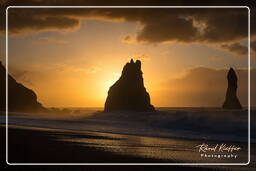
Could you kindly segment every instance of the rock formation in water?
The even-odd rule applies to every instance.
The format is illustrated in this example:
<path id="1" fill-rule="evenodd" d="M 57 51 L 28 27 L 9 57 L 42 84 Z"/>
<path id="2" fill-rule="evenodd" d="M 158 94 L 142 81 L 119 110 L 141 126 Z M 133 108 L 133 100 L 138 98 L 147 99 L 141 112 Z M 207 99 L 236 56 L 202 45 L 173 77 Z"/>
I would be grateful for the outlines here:
<path id="1" fill-rule="evenodd" d="M 105 107 L 104 111 L 106 112 L 119 111 L 131 111 L 142 112 L 155 111 L 154 107 L 150 103 L 150 97 L 145 88 L 144 85 L 141 68 L 141 61 L 138 60 L 137 59 L 135 63 L 132 58 L 129 64 L 129 62 L 124 66 L 121 77 L 111 86 L 108 92 L 108 96 L 105 103 Z"/>
<path id="2" fill-rule="evenodd" d="M 224 103 L 222 107 L 222 108 L 227 109 L 242 109 L 242 107 L 238 99 L 236 94 L 237 90 L 237 77 L 235 72 L 233 68 L 230 68 L 230 69 L 227 76 L 228 84 L 228 86 L 226 94 L 226 98 Z"/>
<path id="3" fill-rule="evenodd" d="M 30 89 L 27 88 L 21 84 L 16 82 L 16 81 L 13 77 L 8 74 L 8 111 L 15 112 L 32 112 L 45 111 L 46 109 L 37 101 L 37 97 L 35 93 Z M 0 103 L 0 111 L 5 111 L 6 109 L 6 69 L 5 69 L 0 60 L 0 92 L 1 96 Z"/>

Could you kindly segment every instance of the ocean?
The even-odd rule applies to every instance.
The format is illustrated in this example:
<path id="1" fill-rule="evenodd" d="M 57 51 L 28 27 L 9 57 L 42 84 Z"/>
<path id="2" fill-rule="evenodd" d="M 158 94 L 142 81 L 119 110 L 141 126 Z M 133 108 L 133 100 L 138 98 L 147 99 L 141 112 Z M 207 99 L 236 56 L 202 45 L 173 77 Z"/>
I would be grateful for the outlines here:
<path id="1" fill-rule="evenodd" d="M 132 112 L 124 112 L 104 113 L 102 108 L 72 108 L 70 113 L 38 113 L 34 114 L 30 113 L 9 113 L 8 122 L 9 126 L 22 126 L 45 129 L 55 129 L 63 131 L 71 131 L 80 134 L 92 135 L 106 137 L 102 139 L 98 139 L 69 136 L 64 134 L 60 135 L 56 135 L 59 141 L 68 141 L 75 142 L 106 151 L 123 154 L 139 156 L 147 158 L 168 159 L 182 163 L 247 163 L 248 159 L 248 110 L 226 110 L 215 108 L 158 108 L 156 112 L 144 112 L 140 113 Z M 216 147 L 217 150 L 203 152 L 199 150 L 200 145 L 206 145 L 209 147 Z M 218 151 L 220 146 L 231 147 L 239 147 L 239 150 L 229 151 Z M 251 142 L 255 144 L 255 134 L 251 133 Z M 5 123 L 5 116 L 0 116 L 0 124 Z M 255 114 L 256 110 L 252 109 L 251 114 Z M 256 129 L 251 127 L 251 131 Z M 255 154 L 251 154 L 254 159 Z"/>

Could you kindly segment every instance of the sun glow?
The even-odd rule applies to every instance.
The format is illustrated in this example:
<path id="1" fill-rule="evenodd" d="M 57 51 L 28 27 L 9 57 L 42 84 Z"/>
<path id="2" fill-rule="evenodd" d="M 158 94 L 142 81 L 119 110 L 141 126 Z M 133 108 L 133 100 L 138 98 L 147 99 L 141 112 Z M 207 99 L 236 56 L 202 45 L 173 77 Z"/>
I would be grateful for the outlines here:
<path id="1" fill-rule="evenodd" d="M 223 100 L 222 92 L 226 90 L 225 83 L 225 72 L 221 73 L 216 70 L 201 70 L 199 66 L 216 69 L 226 68 L 227 66 L 232 66 L 236 68 L 246 68 L 248 63 L 247 58 L 235 58 L 229 53 L 213 46 L 206 46 L 200 42 L 187 44 L 179 42 L 150 44 L 141 43 L 136 41 L 136 36 L 147 27 L 137 22 L 116 22 L 92 19 L 80 21 L 79 29 L 64 34 L 57 32 L 49 32 L 41 31 L 36 34 L 28 34 L 25 36 L 9 36 L 9 70 L 16 80 L 37 93 L 38 101 L 47 107 L 103 107 L 106 99 L 109 88 L 119 79 L 123 67 L 131 58 L 141 60 L 144 83 L 146 89 L 149 93 L 153 105 L 158 106 L 196 106 L 213 104 L 218 106 Z M 223 87 L 215 87 L 208 89 L 208 84 L 213 76 L 217 78 L 222 78 L 217 83 Z M 247 92 L 244 85 L 247 81 L 240 77 L 241 83 L 239 83 L 238 94 L 247 94 L 239 91 Z M 216 98 L 208 104 L 208 96 L 212 96 Z M 203 27 L 202 23 L 192 23 L 197 27 Z M 157 29 L 156 39 L 162 32 Z M 198 72 L 190 72 L 194 68 L 199 68 Z M 172 30 L 178 33 L 183 30 L 178 29 Z M 210 94 L 213 88 L 215 90 L 214 95 Z M 154 36 L 154 34 L 149 34 L 146 36 Z M 206 74 L 214 74 L 210 77 Z M 170 33 L 169 29 L 167 29 L 168 34 Z M 6 37 L 2 37 L 4 41 Z M 187 70 L 188 74 L 184 74 Z M 246 96 L 243 101 L 246 101 Z"/>

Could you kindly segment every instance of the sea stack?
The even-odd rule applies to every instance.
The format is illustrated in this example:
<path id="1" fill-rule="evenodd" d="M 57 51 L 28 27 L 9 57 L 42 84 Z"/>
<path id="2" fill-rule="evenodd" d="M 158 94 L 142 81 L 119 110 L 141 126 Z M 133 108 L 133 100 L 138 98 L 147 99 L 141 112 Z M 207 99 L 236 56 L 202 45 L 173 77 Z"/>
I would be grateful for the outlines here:
<path id="1" fill-rule="evenodd" d="M 47 109 L 42 106 L 37 100 L 37 96 L 33 90 L 29 89 L 16 81 L 13 77 L 8 74 L 8 111 L 13 112 L 37 112 L 46 111 Z M 5 69 L 0 60 L 0 92 L 1 96 L 0 101 L 0 111 L 5 111 L 6 109 L 6 69 Z"/>
<path id="2" fill-rule="evenodd" d="M 227 109 L 242 109 L 242 107 L 238 99 L 236 94 L 237 90 L 237 77 L 235 72 L 233 68 L 230 68 L 230 69 L 227 76 L 228 84 L 228 86 L 226 94 L 226 98 L 224 103 L 222 107 L 222 108 Z"/>
<path id="3" fill-rule="evenodd" d="M 123 111 L 129 111 L 144 112 L 155 111 L 154 106 L 150 104 L 150 97 L 144 86 L 144 85 L 141 68 L 141 61 L 137 59 L 135 63 L 132 58 L 131 61 L 127 63 L 126 64 L 123 68 L 121 77 L 111 86 L 108 92 L 108 96 L 106 100 L 105 105 L 104 111 L 106 112 Z"/>

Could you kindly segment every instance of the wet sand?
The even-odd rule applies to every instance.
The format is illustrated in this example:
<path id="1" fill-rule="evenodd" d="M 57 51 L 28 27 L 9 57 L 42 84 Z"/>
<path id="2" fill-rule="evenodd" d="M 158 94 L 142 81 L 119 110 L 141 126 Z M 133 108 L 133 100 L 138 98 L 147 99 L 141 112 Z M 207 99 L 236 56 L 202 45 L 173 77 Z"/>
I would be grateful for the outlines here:
<path id="1" fill-rule="evenodd" d="M 34 129 L 30 129 L 19 127 L 9 127 L 8 132 L 9 137 L 8 146 L 8 162 L 11 163 L 96 163 L 161 163 L 171 163 L 175 161 L 157 159 L 151 158 L 145 158 L 126 155 L 123 155 L 101 150 L 83 145 L 78 143 L 67 142 L 63 141 L 58 141 L 56 138 L 56 133 L 64 134 L 62 132 L 58 132 L 50 130 Z M 188 166 L 170 166 L 176 170 L 182 170 L 186 168 L 190 170 L 209 170 L 209 168 L 203 168 Z M 1 161 L 5 161 L 5 148 L 1 147 Z M 1 135 L 5 135 L 5 128 L 2 124 L 0 127 Z M 101 138 L 103 139 L 107 137 L 94 137 L 90 135 L 80 135 L 87 138 Z M 158 167 L 168 167 L 166 166 L 146 166 L 151 168 L 146 170 L 149 170 Z M 131 167 L 136 168 L 139 170 L 139 166 L 130 166 L 125 169 L 130 170 Z M 58 166 L 61 170 L 65 169 L 69 170 L 68 167 Z M 1 145 L 5 144 L 5 139 L 1 138 Z M 86 166 L 72 166 L 81 169 Z M 46 166 L 49 168 L 54 168 L 52 167 Z M 74 134 L 73 136 L 79 136 Z"/>

